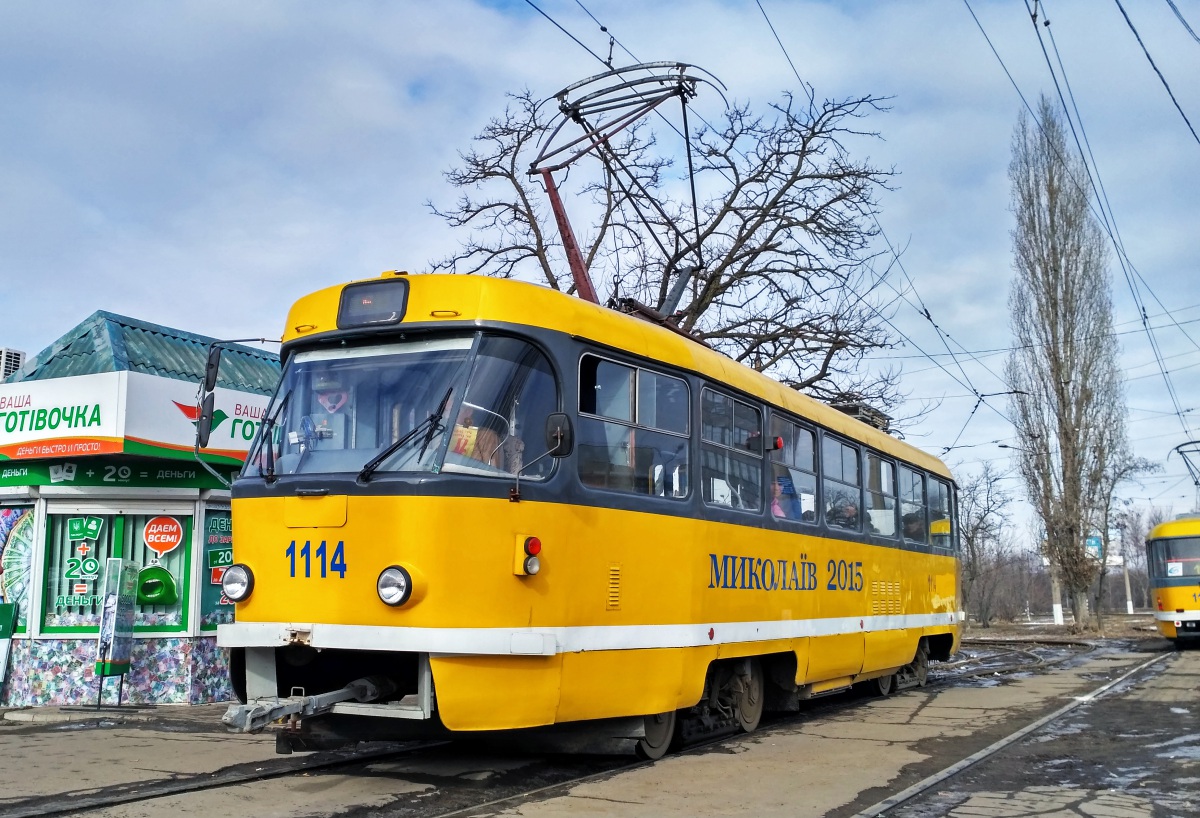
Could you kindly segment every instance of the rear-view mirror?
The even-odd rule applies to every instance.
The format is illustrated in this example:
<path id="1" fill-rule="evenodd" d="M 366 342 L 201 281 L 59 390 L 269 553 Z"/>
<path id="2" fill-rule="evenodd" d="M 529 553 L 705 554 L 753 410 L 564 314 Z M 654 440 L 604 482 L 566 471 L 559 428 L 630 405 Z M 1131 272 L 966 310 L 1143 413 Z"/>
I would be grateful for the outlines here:
<path id="1" fill-rule="evenodd" d="M 546 418 L 545 437 L 550 456 L 557 458 L 569 456 L 573 449 L 573 430 L 569 416 L 564 413 L 552 413 Z"/>

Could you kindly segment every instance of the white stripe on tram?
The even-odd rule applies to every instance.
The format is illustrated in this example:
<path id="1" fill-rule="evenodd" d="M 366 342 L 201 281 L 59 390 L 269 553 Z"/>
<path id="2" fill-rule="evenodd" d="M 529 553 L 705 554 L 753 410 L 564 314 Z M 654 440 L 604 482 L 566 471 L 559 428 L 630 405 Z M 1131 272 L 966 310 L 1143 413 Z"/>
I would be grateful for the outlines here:
<path id="1" fill-rule="evenodd" d="M 962 613 L 944 613 L 669 625 L 625 625 L 536 628 L 428 628 L 342 625 L 315 623 L 237 623 L 218 627 L 218 644 L 223 647 L 271 647 L 299 641 L 316 648 L 416 652 L 425 652 L 437 655 L 549 655 L 586 651 L 678 648 L 920 628 L 954 626 L 962 620 Z"/>

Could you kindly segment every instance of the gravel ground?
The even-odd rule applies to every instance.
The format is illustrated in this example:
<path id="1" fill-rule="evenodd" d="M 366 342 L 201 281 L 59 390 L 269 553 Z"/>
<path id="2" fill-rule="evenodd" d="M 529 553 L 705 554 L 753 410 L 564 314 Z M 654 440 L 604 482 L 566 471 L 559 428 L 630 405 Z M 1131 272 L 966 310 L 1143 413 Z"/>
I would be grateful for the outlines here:
<path id="1" fill-rule="evenodd" d="M 1104 614 L 1102 630 L 1076 627 L 1069 619 L 1066 625 L 1054 625 L 1049 617 L 1035 616 L 1032 621 L 1020 620 L 1009 622 L 994 622 L 986 628 L 972 622 L 964 634 L 964 639 L 1018 639 L 1048 641 L 1067 641 L 1113 639 L 1142 641 L 1161 640 L 1151 612 L 1129 614 Z"/>

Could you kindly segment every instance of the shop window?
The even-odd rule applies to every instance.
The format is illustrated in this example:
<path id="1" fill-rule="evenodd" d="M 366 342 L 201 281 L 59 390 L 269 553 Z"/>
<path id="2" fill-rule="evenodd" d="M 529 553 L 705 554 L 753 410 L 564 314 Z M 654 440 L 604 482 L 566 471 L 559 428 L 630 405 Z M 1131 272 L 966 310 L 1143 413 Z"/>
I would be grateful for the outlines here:
<path id="1" fill-rule="evenodd" d="M 211 510 L 206 511 L 203 544 L 204 560 L 201 566 L 201 631 L 215 631 L 218 625 L 233 622 L 234 604 L 222 594 L 220 582 L 225 568 L 232 564 L 232 540 L 231 515 L 229 510 Z"/>
<path id="2" fill-rule="evenodd" d="M 16 604 L 18 612 L 17 632 L 24 632 L 27 628 L 27 612 L 32 594 L 31 589 L 35 531 L 35 521 L 33 508 L 29 506 L 0 507 L 0 570 L 0 602 Z"/>
<path id="3" fill-rule="evenodd" d="M 99 626 L 106 561 L 111 557 L 131 560 L 139 566 L 138 601 L 135 611 L 135 630 L 143 632 L 177 632 L 186 629 L 191 517 L 178 515 L 117 515 L 70 513 L 48 515 L 43 627 L 48 632 L 92 632 Z"/>
<path id="4" fill-rule="evenodd" d="M 191 532 L 191 518 L 166 515 L 127 515 L 125 519 L 125 558 L 134 560 L 140 566 L 138 604 L 135 609 L 135 631 L 140 626 L 147 631 L 175 631 L 185 628 L 187 624 L 185 612 L 190 584 L 189 559 Z"/>

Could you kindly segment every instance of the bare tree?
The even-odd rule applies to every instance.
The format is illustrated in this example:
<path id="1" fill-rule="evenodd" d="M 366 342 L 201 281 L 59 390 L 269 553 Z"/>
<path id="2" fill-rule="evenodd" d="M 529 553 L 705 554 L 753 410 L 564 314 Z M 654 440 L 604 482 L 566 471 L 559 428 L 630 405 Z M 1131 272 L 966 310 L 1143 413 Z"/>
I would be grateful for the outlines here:
<path id="1" fill-rule="evenodd" d="M 743 107 L 727 109 L 719 123 L 686 133 L 692 148 L 695 187 L 701 194 L 694 210 L 685 194 L 692 186 L 666 174 L 675 167 L 670 155 L 657 150 L 657 138 L 645 124 L 604 143 L 614 152 L 606 161 L 572 165 L 572 188 L 582 193 L 569 205 L 585 261 L 598 290 L 610 282 L 609 295 L 631 297 L 659 311 L 670 312 L 677 325 L 727 354 L 796 388 L 835 403 L 868 403 L 885 410 L 900 402 L 895 371 L 866 373 L 860 363 L 867 352 L 894 344 L 886 323 L 888 306 L 876 291 L 887 272 L 875 250 L 877 198 L 892 174 L 851 155 L 848 141 L 878 135 L 858 128 L 856 122 L 882 108 L 879 98 L 865 97 L 799 106 L 787 95 L 763 117 Z M 445 178 L 463 193 L 452 208 L 429 207 L 452 225 L 473 231 L 460 251 L 434 264 L 435 269 L 535 279 L 561 290 L 571 290 L 571 280 L 542 190 L 525 172 L 548 123 L 527 90 L 475 139 L 475 146 Z M 627 167 L 639 184 L 620 183 L 608 169 Z M 681 283 L 687 288 L 676 306 L 670 294 Z"/>
<path id="2" fill-rule="evenodd" d="M 1015 274 L 1009 301 L 1016 348 L 1005 366 L 1015 424 L 1022 443 L 1018 462 L 1026 490 L 1045 531 L 1045 554 L 1059 573 L 1080 625 L 1085 621 L 1087 592 L 1100 566 L 1085 550 L 1085 537 L 1108 498 L 1104 488 L 1121 453 L 1126 451 L 1124 395 L 1117 359 L 1118 347 L 1113 333 L 1107 246 L 1101 230 L 1089 213 L 1085 168 L 1068 152 L 1063 126 L 1047 98 L 1041 98 L 1036 126 L 1022 113 L 1015 132 L 1009 174 L 1016 225 L 1012 232 Z"/>
<path id="3" fill-rule="evenodd" d="M 1002 586 L 1001 566 L 1010 558 L 1010 541 L 1003 536 L 1007 522 L 1007 511 L 1012 499 L 1002 486 L 1003 475 L 997 472 L 990 462 L 985 461 L 979 473 L 961 483 L 958 494 L 960 537 L 962 548 L 963 607 L 984 628 L 990 627 L 996 595 Z"/>
<path id="4" fill-rule="evenodd" d="M 543 190 L 529 179 L 529 161 L 547 130 L 546 111 L 527 90 L 512 96 L 502 116 L 492 119 L 474 139 L 475 148 L 460 155 L 461 166 L 446 172 L 445 179 L 462 193 L 452 207 L 443 209 L 428 201 L 427 207 L 453 227 L 470 229 L 471 233 L 459 251 L 434 264 L 432 268 L 467 273 L 484 273 L 504 278 L 521 277 L 532 278 L 557 290 L 570 291 L 572 283 Z M 627 229 L 620 210 L 622 192 L 603 178 L 585 183 L 583 191 L 599 209 L 591 236 L 582 249 L 589 266 L 606 253 L 629 254 L 640 248 L 640 235 Z M 652 192 L 661 186 L 661 171 L 671 163 L 665 159 L 649 155 L 655 144 L 653 138 L 643 138 L 641 130 L 634 127 L 613 149 L 622 163 L 633 170 L 644 187 Z"/>
<path id="5" fill-rule="evenodd" d="M 1109 532 L 1113 523 L 1120 519 L 1122 511 L 1113 507 L 1115 491 L 1119 484 L 1138 475 L 1152 473 L 1160 469 L 1159 465 L 1143 458 L 1133 457 L 1124 436 L 1113 442 L 1115 447 L 1107 459 L 1107 466 L 1100 483 L 1100 501 L 1094 509 L 1092 527 L 1101 533 L 1101 544 L 1094 610 L 1097 629 L 1103 631 L 1103 607 L 1110 549 Z"/>
<path id="6" fill-rule="evenodd" d="M 1116 517 L 1116 526 L 1121 534 L 1122 550 L 1130 575 L 1131 591 L 1137 608 L 1149 608 L 1151 604 L 1148 571 L 1146 542 L 1153 528 L 1171 517 L 1170 509 L 1158 506 L 1142 507 L 1127 502 Z"/>

